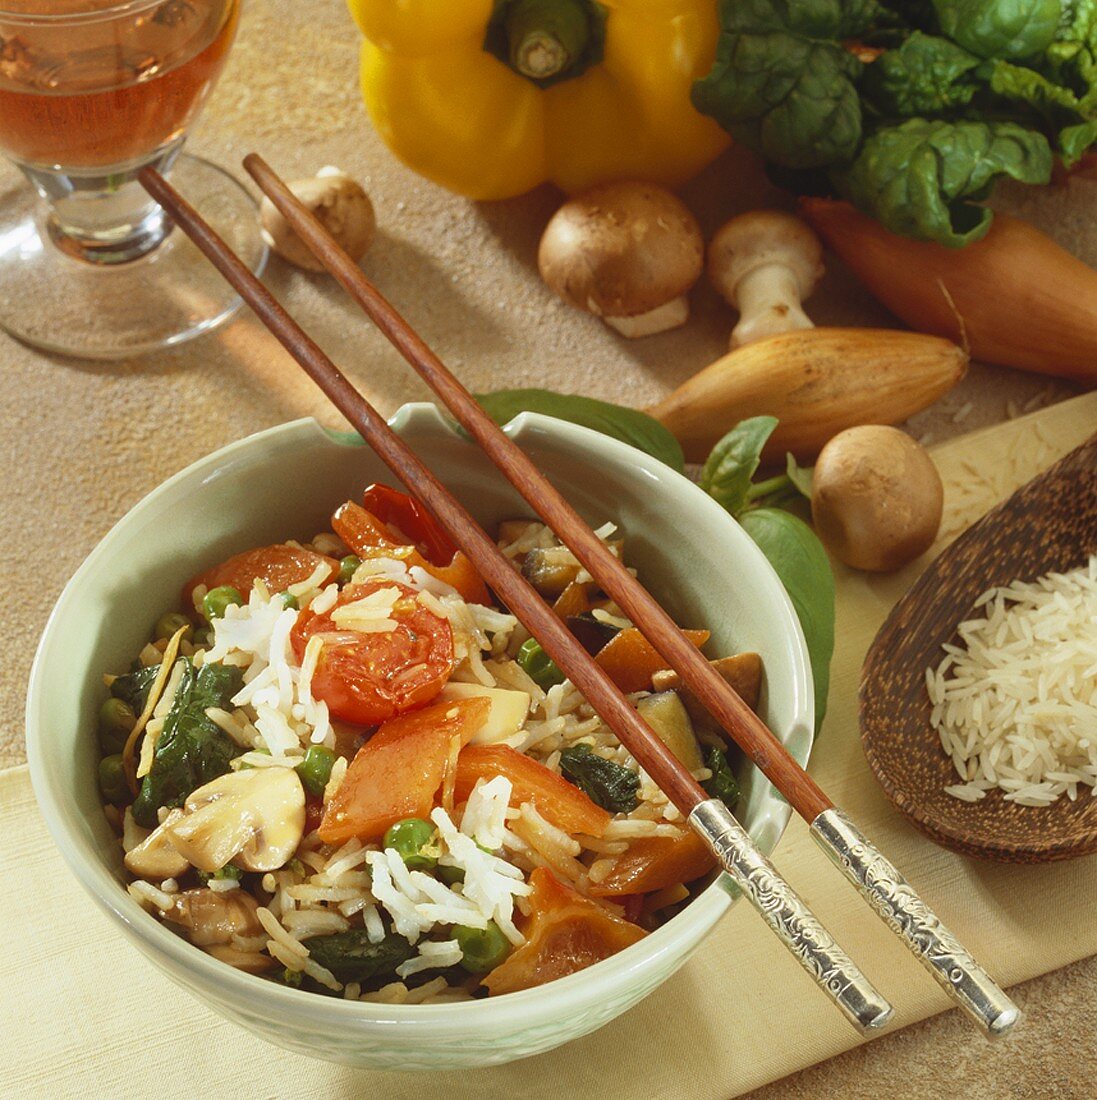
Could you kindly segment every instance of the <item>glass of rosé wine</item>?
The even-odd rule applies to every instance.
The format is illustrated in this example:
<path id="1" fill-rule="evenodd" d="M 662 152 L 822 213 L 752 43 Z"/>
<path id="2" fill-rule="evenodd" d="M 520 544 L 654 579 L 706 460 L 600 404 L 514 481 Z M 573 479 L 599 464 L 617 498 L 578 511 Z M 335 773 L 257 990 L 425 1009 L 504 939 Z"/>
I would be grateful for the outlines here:
<path id="1" fill-rule="evenodd" d="M 239 308 L 238 298 L 143 189 L 136 175 L 145 165 L 170 173 L 174 183 L 258 273 L 267 260 L 252 198 L 236 180 L 208 161 L 180 153 L 187 131 L 220 73 L 237 28 L 241 0 L 0 0 L 0 149 L 20 170 L 0 193 L 0 326 L 22 341 L 55 352 L 85 358 L 116 359 L 174 345 L 214 328 Z"/>

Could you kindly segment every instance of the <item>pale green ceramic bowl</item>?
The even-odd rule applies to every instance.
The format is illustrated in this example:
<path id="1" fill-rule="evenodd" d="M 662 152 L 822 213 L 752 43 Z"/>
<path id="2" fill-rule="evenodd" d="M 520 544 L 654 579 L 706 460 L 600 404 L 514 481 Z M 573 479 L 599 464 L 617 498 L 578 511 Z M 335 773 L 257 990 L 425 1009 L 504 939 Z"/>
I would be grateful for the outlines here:
<path id="1" fill-rule="evenodd" d="M 142 910 L 126 893 L 120 849 L 102 814 L 96 788 L 95 714 L 104 694 L 102 672 L 126 668 L 160 614 L 175 604 L 181 584 L 202 567 L 246 548 L 326 530 L 332 508 L 374 480 L 393 480 L 375 456 L 356 439 L 329 434 L 309 419 L 251 436 L 196 463 L 151 493 L 113 528 L 66 586 L 42 638 L 30 682 L 26 729 L 32 777 L 38 801 L 58 846 L 79 880 L 122 931 L 157 967 L 214 1009 L 275 1044 L 326 1059 L 386 1069 L 435 1069 L 496 1064 L 542 1052 L 598 1028 L 652 991 L 687 959 L 734 900 L 727 878 L 719 878 L 678 916 L 638 944 L 585 971 L 532 990 L 460 1005 L 390 1006 L 347 1002 L 291 989 L 235 970 L 203 953 Z M 804 761 L 810 748 L 813 719 L 808 660 L 795 614 L 765 559 L 723 510 L 688 480 L 634 449 L 585 429 L 527 413 L 507 428 L 592 525 L 613 519 L 626 533 L 629 561 L 682 624 L 710 628 L 713 654 L 749 648 L 762 653 L 766 674 L 761 710 L 772 728 Z M 450 427 L 432 405 L 410 405 L 398 411 L 391 424 L 486 526 L 529 511 L 478 450 Z M 752 765 L 738 768 L 744 792 L 738 815 L 764 851 L 772 851 L 788 820 L 790 809 Z"/>

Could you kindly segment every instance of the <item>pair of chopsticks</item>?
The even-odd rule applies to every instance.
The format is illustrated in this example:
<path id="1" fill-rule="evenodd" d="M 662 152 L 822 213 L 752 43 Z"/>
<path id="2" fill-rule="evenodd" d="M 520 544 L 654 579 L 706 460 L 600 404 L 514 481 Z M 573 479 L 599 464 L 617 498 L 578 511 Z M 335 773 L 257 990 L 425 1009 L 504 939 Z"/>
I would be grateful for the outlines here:
<path id="1" fill-rule="evenodd" d="M 631 620 L 711 714 L 808 823 L 814 839 L 941 984 L 989 1035 L 1004 1035 L 1018 1019 L 1018 1010 L 891 865 L 840 811 L 758 717 L 748 707 L 522 451 L 514 444 L 263 160 L 250 153 L 244 166 L 299 236 L 421 376 L 502 473 Z M 539 642 L 651 777 L 709 845 L 719 861 L 777 935 L 859 1030 L 877 1029 L 889 1019 L 891 1008 L 769 863 L 723 804 L 709 797 L 539 595 L 501 553 L 493 541 L 199 215 L 156 171 L 144 168 L 139 179 L 403 483 L 423 501 L 501 599 Z"/>

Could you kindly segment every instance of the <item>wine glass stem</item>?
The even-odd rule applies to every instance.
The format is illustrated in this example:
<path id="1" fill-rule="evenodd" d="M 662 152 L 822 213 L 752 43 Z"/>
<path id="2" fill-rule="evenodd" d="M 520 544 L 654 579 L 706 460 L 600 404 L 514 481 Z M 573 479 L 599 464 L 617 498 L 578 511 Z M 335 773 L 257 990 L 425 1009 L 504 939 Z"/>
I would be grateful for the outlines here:
<path id="1" fill-rule="evenodd" d="M 148 163 L 164 173 L 174 161 L 182 145 L 181 138 L 152 157 L 114 171 L 99 169 L 63 171 L 20 165 L 23 172 L 49 206 L 46 227 L 50 238 L 61 251 L 76 259 L 99 265 L 111 265 L 129 262 L 146 255 L 159 246 L 171 231 L 172 223 L 161 207 L 154 202 L 136 179 L 137 172 Z"/>

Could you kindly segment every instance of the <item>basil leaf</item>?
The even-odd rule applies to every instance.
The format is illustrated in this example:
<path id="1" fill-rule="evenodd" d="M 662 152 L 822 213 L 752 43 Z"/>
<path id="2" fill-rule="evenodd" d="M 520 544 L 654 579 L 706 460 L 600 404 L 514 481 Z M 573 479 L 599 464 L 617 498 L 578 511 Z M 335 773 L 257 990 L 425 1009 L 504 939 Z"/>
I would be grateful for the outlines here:
<path id="1" fill-rule="evenodd" d="M 946 35 L 977 56 L 984 58 L 1025 58 L 1045 50 L 1056 39 L 1063 13 L 1063 0 L 934 0 L 934 6 L 941 29 Z"/>
<path id="2" fill-rule="evenodd" d="M 390 932 L 378 943 L 371 942 L 365 929 L 352 929 L 345 932 L 311 937 L 307 942 L 310 957 L 333 973 L 342 982 L 367 982 L 380 976 L 395 976 L 396 967 L 413 956 L 417 951 L 405 938 Z"/>
<path id="3" fill-rule="evenodd" d="M 586 427 L 631 445 L 653 457 L 680 473 L 684 471 L 684 456 L 680 445 L 671 432 L 651 416 L 641 411 L 578 395 L 557 393 L 542 389 L 520 389 L 473 395 L 496 423 L 504 425 L 524 410 L 539 413 Z"/>
<path id="4" fill-rule="evenodd" d="M 912 119 L 897 126 L 882 128 L 866 140 L 856 161 L 848 170 L 832 173 L 832 178 L 845 197 L 893 232 L 907 237 L 959 247 L 984 236 L 993 220 L 991 210 L 975 204 L 986 198 L 998 178 L 1005 176 L 1027 183 L 1046 183 L 1050 179 L 1052 160 L 1049 144 L 1043 135 L 1009 122 L 979 122 Z"/>
<path id="5" fill-rule="evenodd" d="M 788 453 L 786 457 L 786 473 L 790 482 L 801 495 L 809 500 L 811 499 L 813 483 L 813 469 L 809 467 L 800 467 L 793 454 Z"/>
<path id="6" fill-rule="evenodd" d="M 118 677 L 111 683 L 110 690 L 111 695 L 127 703 L 136 715 L 140 715 L 143 710 L 150 690 L 160 670 L 160 664 L 146 667 L 137 667 L 130 672 Z"/>
<path id="7" fill-rule="evenodd" d="M 639 776 L 628 768 L 593 753 L 589 744 L 579 743 L 561 751 L 559 761 L 561 773 L 599 806 L 612 813 L 629 812 L 638 806 Z"/>
<path id="8" fill-rule="evenodd" d="M 734 516 L 738 516 L 747 503 L 752 479 L 759 466 L 762 449 L 778 423 L 777 418 L 770 416 L 757 416 L 740 422 L 715 445 L 702 470 L 699 485 Z"/>
<path id="9" fill-rule="evenodd" d="M 150 771 L 144 778 L 132 810 L 135 821 L 146 828 L 156 827 L 159 807 L 180 807 L 191 792 L 230 770 L 228 763 L 242 751 L 205 713 L 208 707 L 225 708 L 243 683 L 241 669 L 216 663 L 207 664 L 196 670 L 189 658 L 182 658 L 185 666 L 156 746 Z"/>
<path id="10" fill-rule="evenodd" d="M 818 538 L 807 524 L 787 512 L 769 508 L 757 508 L 744 513 L 739 520 L 744 530 L 760 548 L 778 575 L 797 613 L 810 657 L 814 688 L 815 728 L 818 733 L 825 713 L 829 686 L 830 662 L 833 654 L 835 617 L 835 583 L 826 552 Z"/>
<path id="11" fill-rule="evenodd" d="M 725 753 L 717 747 L 713 746 L 706 753 L 705 762 L 712 774 L 709 779 L 703 781 L 702 786 L 708 795 L 723 802 L 729 810 L 733 810 L 741 795 L 740 787 L 730 767 Z"/>

